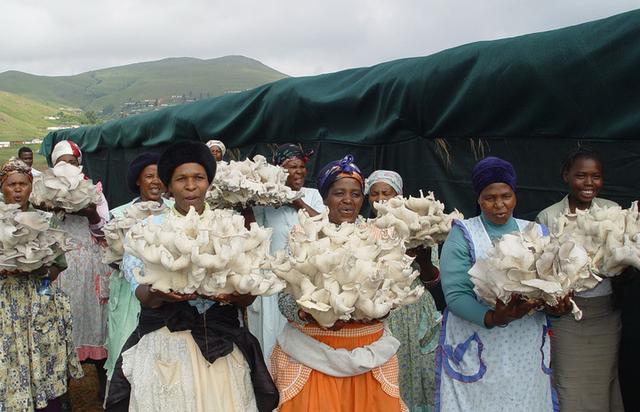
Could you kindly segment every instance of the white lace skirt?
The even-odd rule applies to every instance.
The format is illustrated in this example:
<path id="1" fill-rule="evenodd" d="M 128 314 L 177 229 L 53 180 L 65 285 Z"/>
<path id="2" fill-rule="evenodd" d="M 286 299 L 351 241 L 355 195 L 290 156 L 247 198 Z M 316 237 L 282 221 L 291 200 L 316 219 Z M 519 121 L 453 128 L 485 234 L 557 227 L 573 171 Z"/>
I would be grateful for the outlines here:
<path id="1" fill-rule="evenodd" d="M 226 411 L 234 412 L 257 411 L 256 401 L 250 377 L 250 368 L 240 350 L 235 345 L 232 353 L 211 363 L 204 358 L 189 331 L 171 332 L 165 327 L 143 336 L 139 343 L 122 354 L 124 374 L 131 384 L 131 393 L 129 411 L 181 411 L 190 412 Z"/>

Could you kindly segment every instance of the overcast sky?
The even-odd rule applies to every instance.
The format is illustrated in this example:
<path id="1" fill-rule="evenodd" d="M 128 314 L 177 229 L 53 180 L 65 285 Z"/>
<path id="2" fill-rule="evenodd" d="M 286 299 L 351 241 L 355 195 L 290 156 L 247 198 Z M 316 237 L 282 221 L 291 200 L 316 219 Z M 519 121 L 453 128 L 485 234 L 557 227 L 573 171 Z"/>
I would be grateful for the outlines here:
<path id="1" fill-rule="evenodd" d="M 0 0 L 0 71 L 16 70 L 45 75 L 68 75 L 101 68 L 169 57 L 188 57 L 211 58 L 234 54 L 252 57 L 284 73 L 297 76 L 318 74 L 354 67 L 367 66 L 398 58 L 427 55 L 451 47 L 475 41 L 495 39 L 568 26 L 609 16 L 640 7 L 638 0 L 320 0 L 230 0 Z"/>

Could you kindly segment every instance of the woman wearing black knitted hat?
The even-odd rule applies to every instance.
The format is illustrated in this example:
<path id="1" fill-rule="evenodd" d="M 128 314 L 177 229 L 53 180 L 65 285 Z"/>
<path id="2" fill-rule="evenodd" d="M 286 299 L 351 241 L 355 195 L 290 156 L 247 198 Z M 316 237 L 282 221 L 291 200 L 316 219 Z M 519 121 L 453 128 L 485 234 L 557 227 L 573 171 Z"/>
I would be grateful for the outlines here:
<path id="1" fill-rule="evenodd" d="M 138 327 L 125 344 L 123 352 L 117 363 L 106 410 L 125 410 L 136 411 L 152 409 L 182 411 L 272 411 L 278 404 L 278 394 L 264 363 L 258 342 L 241 323 L 240 309 L 252 303 L 254 297 L 249 295 L 226 295 L 222 297 L 201 297 L 195 294 L 165 293 L 137 283 L 133 274 L 135 270 L 144 271 L 144 263 L 133 255 L 125 254 L 121 267 L 142 307 Z M 148 218 L 156 224 L 161 224 L 170 213 L 179 218 L 187 214 L 192 206 L 198 214 L 203 214 L 208 207 L 204 201 L 206 192 L 215 175 L 216 162 L 205 144 L 186 141 L 177 143 L 167 148 L 158 161 L 158 174 L 175 199 L 174 208 L 164 214 Z"/>

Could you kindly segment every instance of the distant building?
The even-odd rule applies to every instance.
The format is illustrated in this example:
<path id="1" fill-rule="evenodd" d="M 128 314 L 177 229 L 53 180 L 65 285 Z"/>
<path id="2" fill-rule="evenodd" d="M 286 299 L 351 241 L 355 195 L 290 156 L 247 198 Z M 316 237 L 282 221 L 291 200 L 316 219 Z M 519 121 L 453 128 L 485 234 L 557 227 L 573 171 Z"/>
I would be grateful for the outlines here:
<path id="1" fill-rule="evenodd" d="M 0 141 L 0 148 L 9 148 L 11 143 L 11 142 Z"/>
<path id="2" fill-rule="evenodd" d="M 47 127 L 47 130 L 48 132 L 55 131 L 72 128 L 78 128 L 81 126 L 79 125 L 70 125 L 66 126 L 57 126 Z"/>

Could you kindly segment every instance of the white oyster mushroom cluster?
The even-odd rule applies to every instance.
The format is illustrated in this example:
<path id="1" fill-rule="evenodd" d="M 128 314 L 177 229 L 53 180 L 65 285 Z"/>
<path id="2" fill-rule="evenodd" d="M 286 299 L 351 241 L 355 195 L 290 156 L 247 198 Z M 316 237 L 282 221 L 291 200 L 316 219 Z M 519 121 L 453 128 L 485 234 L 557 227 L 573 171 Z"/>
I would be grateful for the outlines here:
<path id="1" fill-rule="evenodd" d="M 122 216 L 110 220 L 102 228 L 105 238 L 107 244 L 107 248 L 103 248 L 103 263 L 109 264 L 112 263 L 120 263 L 124 254 L 124 241 L 127 231 L 138 222 L 145 219 L 150 216 L 164 213 L 167 208 L 163 203 L 152 201 L 134 203 L 125 210 Z"/>
<path id="2" fill-rule="evenodd" d="M 69 239 L 64 231 L 50 228 L 49 222 L 52 215 L 46 212 L 38 211 L 20 211 L 19 205 L 0 203 L 0 271 L 16 271 L 29 272 L 44 266 L 50 266 L 58 256 L 71 248 Z"/>
<path id="3" fill-rule="evenodd" d="M 463 219 L 463 215 L 456 210 L 448 214 L 444 212 L 445 208 L 443 203 L 435 199 L 433 192 L 428 192 L 426 198 L 420 190 L 420 197 L 410 197 L 406 199 L 399 195 L 387 201 L 374 203 L 374 207 L 377 211 L 377 216 L 374 221 L 375 225 L 380 228 L 387 228 L 392 227 L 399 235 L 407 238 L 406 245 L 409 249 L 420 246 L 433 247 L 444 241 L 450 231 L 453 219 Z"/>
<path id="4" fill-rule="evenodd" d="M 155 289 L 165 292 L 171 291 L 184 294 L 197 293 L 204 296 L 213 296 L 233 293 L 257 295 L 271 295 L 284 289 L 285 284 L 270 271 L 268 254 L 271 234 L 271 229 L 262 228 L 252 222 L 250 231 L 244 227 L 244 218 L 230 210 L 206 210 L 199 216 L 192 206 L 186 216 L 179 216 L 170 212 L 161 224 L 153 223 L 153 217 L 135 225 L 126 234 L 125 251 L 144 261 L 144 270 L 134 271 L 137 282 L 150 285 Z"/>
<path id="5" fill-rule="evenodd" d="M 551 306 L 557 305 L 561 299 L 573 292 L 580 292 L 595 287 L 601 279 L 592 272 L 586 251 L 579 245 L 573 242 L 561 242 L 556 236 L 542 236 L 534 223 L 530 223 L 522 233 L 506 234 L 496 241 L 493 248 L 488 251 L 485 259 L 478 259 L 469 272 L 476 294 L 493 308 L 498 298 L 505 303 L 509 302 L 513 293 L 519 294 L 528 299 L 541 300 Z M 582 313 L 572 300 L 574 318 L 580 320 Z"/>
<path id="6" fill-rule="evenodd" d="M 31 203 L 35 205 L 43 205 L 51 209 L 62 209 L 68 213 L 76 212 L 85 208 L 90 204 L 97 204 L 100 199 L 95 187 L 91 181 L 85 178 L 85 176 L 82 172 L 82 167 L 77 167 L 65 162 L 61 162 L 51 168 L 34 177 L 30 199 Z"/>
<path id="7" fill-rule="evenodd" d="M 561 216 L 556 223 L 558 231 L 556 235 L 567 241 L 572 241 L 585 248 L 591 260 L 591 264 L 598 275 L 608 277 L 619 275 L 626 267 L 631 266 L 640 269 L 640 216 L 638 212 L 638 203 L 634 201 L 629 209 L 623 209 L 619 206 L 609 207 L 599 207 L 594 204 L 587 210 L 576 210 L 575 218 Z"/>
<path id="8" fill-rule="evenodd" d="M 282 167 L 269 164 L 264 156 L 256 155 L 253 160 L 247 159 L 243 161 L 218 162 L 215 178 L 207 194 L 207 202 L 214 208 L 233 208 L 239 206 L 243 207 L 256 205 L 277 207 L 291 202 L 296 199 L 300 198 L 302 194 L 286 186 L 288 172 Z"/>
<path id="9" fill-rule="evenodd" d="M 424 286 L 411 287 L 413 281 L 419 274 L 410 267 L 413 259 L 405 254 L 404 238 L 375 236 L 380 230 L 368 223 L 360 224 L 344 223 L 338 226 L 329 222 L 327 212 L 310 218 L 302 209 L 299 213 L 299 224 L 289 233 L 289 251 L 278 251 L 271 266 L 276 275 L 287 281 L 286 292 L 292 295 L 301 309 L 310 314 L 322 327 L 329 327 L 339 320 L 369 320 L 382 318 L 395 308 L 416 302 L 424 291 Z"/>

